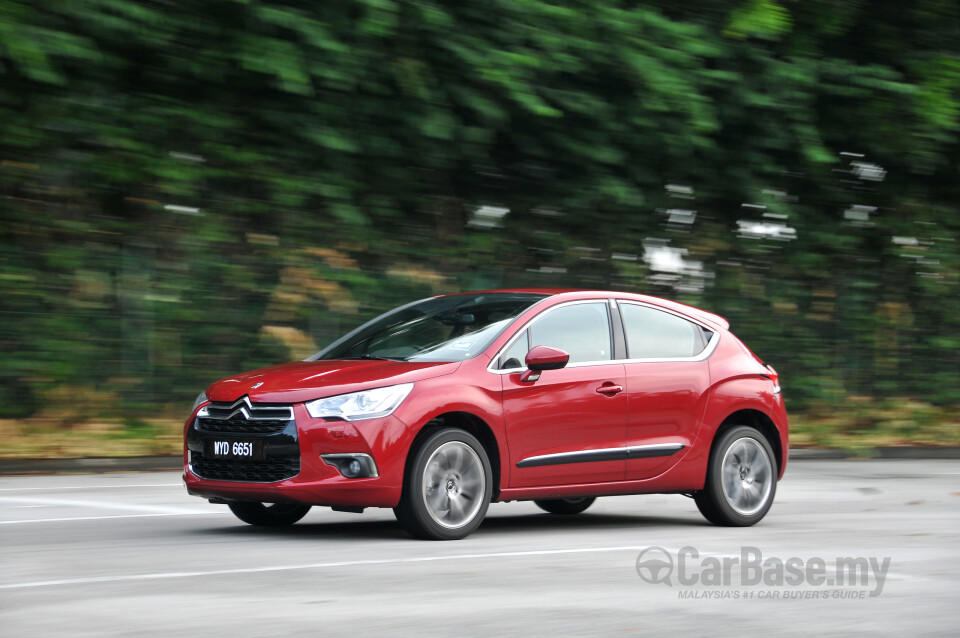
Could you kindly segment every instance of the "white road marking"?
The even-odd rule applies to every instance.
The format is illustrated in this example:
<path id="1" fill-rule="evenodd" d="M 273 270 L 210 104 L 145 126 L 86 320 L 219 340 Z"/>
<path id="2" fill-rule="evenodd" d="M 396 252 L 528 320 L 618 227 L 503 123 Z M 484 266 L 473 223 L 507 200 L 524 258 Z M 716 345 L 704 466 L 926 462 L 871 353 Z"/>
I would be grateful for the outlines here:
<path id="1" fill-rule="evenodd" d="M 63 507 L 81 507 L 129 512 L 137 512 L 157 514 L 192 514 L 196 510 L 180 507 L 174 507 L 136 504 L 112 501 L 62 498 L 0 496 L 0 504 L 27 505 L 43 505 Z"/>
<path id="2" fill-rule="evenodd" d="M 72 517 L 52 518 L 0 521 L 0 525 L 29 524 L 37 523 L 64 522 L 100 520 L 155 517 L 178 516 L 192 516 L 215 515 L 227 514 L 229 512 L 223 511 L 198 511 L 190 512 L 185 511 L 181 512 L 117 515 Z"/>
<path id="3" fill-rule="evenodd" d="M 185 485 L 182 483 L 164 484 L 124 484 L 120 485 L 106 484 L 100 485 L 78 486 L 44 487 L 4 488 L 0 488 L 0 492 L 40 491 L 86 490 L 122 488 L 142 488 L 165 487 L 182 487 Z"/>
<path id="4" fill-rule="evenodd" d="M 589 548 L 580 548 L 463 554 L 399 558 L 375 559 L 258 567 L 184 572 L 165 572 L 38 581 L 4 584 L 0 585 L 0 590 L 22 589 L 63 585 L 74 585 L 200 577 L 207 576 L 262 573 L 314 569 L 376 565 L 432 562 L 532 556 L 542 556 L 625 551 L 637 551 L 647 549 L 647 545 Z"/>
<path id="5" fill-rule="evenodd" d="M 205 571 L 179 572 L 159 572 L 148 574 L 132 574 L 112 576 L 95 576 L 87 578 L 64 578 L 56 580 L 42 580 L 0 585 L 0 589 L 27 589 L 39 587 L 51 587 L 59 585 L 80 585 L 180 578 L 196 578 L 202 576 L 221 576 L 235 574 L 259 574 L 271 572 L 294 571 L 309 569 L 327 569 L 337 567 L 358 567 L 366 565 L 392 565 L 408 563 L 425 563 L 446 561 L 473 560 L 485 558 L 513 558 L 525 556 L 554 556 L 566 554 L 588 554 L 608 552 L 642 551 L 651 547 L 648 545 L 621 545 L 613 547 L 580 547 L 564 549 L 546 549 L 511 552 L 492 552 L 481 554 L 452 554 L 444 556 L 420 556 L 405 558 L 378 558 L 363 560 L 353 560 L 322 563 L 308 563 L 301 565 L 275 565 L 264 567 L 246 567 L 234 569 L 217 569 Z M 740 554 L 701 552 L 700 557 L 710 556 L 719 557 L 739 558 Z M 679 548 L 661 548 L 671 554 L 679 552 Z M 901 575 L 896 575 L 900 578 L 911 578 Z M 826 572 L 832 571 L 828 564 Z"/>
<path id="6" fill-rule="evenodd" d="M 399 558 L 374 559 L 301 564 L 184 572 L 163 572 L 139 574 L 106 576 L 0 584 L 0 590 L 28 589 L 45 587 L 140 581 L 160 580 L 209 576 L 262 573 L 376 565 L 421 563 L 534 556 L 547 556 L 628 551 L 639 551 L 650 549 L 648 545 L 604 547 L 481 553 Z M 738 558 L 739 554 L 705 552 L 700 554 L 701 558 L 707 556 Z M 899 580 L 916 580 L 916 577 L 902 574 L 888 574 Z M 671 554 L 677 554 L 679 548 L 661 548 Z M 826 571 L 831 572 L 829 564 Z"/>

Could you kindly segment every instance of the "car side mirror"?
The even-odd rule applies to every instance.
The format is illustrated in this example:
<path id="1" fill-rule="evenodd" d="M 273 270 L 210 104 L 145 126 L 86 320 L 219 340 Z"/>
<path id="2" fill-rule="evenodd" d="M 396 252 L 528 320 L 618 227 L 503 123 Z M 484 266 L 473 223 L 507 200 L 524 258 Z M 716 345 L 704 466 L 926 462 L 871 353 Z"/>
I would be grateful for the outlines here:
<path id="1" fill-rule="evenodd" d="M 520 375 L 520 382 L 533 382 L 538 380 L 541 372 L 547 370 L 563 369 L 569 361 L 569 354 L 560 349 L 543 345 L 539 345 L 532 348 L 527 354 L 525 358 L 525 362 L 528 369 Z"/>

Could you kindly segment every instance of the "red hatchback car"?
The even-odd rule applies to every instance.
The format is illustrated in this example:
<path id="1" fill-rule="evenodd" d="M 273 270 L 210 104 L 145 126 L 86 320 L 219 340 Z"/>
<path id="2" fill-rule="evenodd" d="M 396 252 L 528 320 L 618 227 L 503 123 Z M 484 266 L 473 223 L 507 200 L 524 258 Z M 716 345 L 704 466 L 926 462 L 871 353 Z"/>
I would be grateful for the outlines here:
<path id="1" fill-rule="evenodd" d="M 257 370 L 220 380 L 201 393 L 185 426 L 184 479 L 189 493 L 228 505 L 241 520 L 254 525 L 287 526 L 302 518 L 313 504 L 356 513 L 367 507 L 390 507 L 411 534 L 430 539 L 459 539 L 479 527 L 491 501 L 531 500 L 552 514 L 578 514 L 600 496 L 648 493 L 679 493 L 693 497 L 705 518 L 719 525 L 747 526 L 761 520 L 769 509 L 788 457 L 788 423 L 777 375 L 730 332 L 723 317 L 675 302 L 631 293 L 517 289 L 438 296 L 402 306 L 364 324 L 307 360 Z"/>

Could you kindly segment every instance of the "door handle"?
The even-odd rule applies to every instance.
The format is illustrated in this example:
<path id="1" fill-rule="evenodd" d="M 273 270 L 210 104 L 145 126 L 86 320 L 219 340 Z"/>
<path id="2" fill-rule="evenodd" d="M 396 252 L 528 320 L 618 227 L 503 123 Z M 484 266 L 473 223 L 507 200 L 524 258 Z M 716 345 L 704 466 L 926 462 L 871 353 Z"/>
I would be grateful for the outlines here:
<path id="1" fill-rule="evenodd" d="M 595 392 L 608 396 L 613 396 L 623 391 L 623 387 L 619 385 L 610 384 L 606 384 L 597 388 Z"/>

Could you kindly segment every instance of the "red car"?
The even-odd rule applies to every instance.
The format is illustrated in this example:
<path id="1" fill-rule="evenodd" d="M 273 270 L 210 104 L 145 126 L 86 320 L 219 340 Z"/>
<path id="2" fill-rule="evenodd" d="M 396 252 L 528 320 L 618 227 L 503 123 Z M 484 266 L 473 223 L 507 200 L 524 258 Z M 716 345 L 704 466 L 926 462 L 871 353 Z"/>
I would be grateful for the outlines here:
<path id="1" fill-rule="evenodd" d="M 600 496 L 667 492 L 691 496 L 706 519 L 720 525 L 747 526 L 758 522 L 768 512 L 788 458 L 788 422 L 777 374 L 730 332 L 724 318 L 683 304 L 647 296 L 617 292 L 516 289 L 438 296 L 402 306 L 366 323 L 306 360 L 252 371 L 217 381 L 199 396 L 185 427 L 184 478 L 189 493 L 228 505 L 241 520 L 258 526 L 293 525 L 315 504 L 358 513 L 367 507 L 391 507 L 402 526 L 418 537 L 457 540 L 477 530 L 491 501 L 531 500 L 552 514 L 578 514 Z"/>

